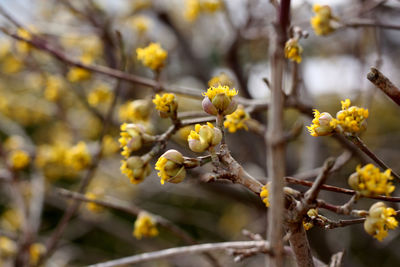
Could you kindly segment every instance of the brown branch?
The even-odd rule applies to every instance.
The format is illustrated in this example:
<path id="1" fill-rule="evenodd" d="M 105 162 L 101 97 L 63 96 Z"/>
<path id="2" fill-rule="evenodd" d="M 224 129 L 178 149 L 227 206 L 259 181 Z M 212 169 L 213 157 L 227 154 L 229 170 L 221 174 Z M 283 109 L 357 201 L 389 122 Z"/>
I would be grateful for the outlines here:
<path id="1" fill-rule="evenodd" d="M 234 242 L 211 243 L 203 244 L 181 247 L 177 247 L 158 251 L 145 253 L 123 258 L 102 263 L 91 265 L 88 267 L 109 267 L 130 264 L 165 258 L 177 255 L 203 252 L 220 250 L 233 249 L 237 248 L 240 249 L 252 248 L 256 247 L 265 248 L 265 252 L 271 253 L 269 246 L 269 242 L 265 241 L 232 241 Z M 292 250 L 289 247 L 285 247 L 284 253 L 290 255 Z"/>
<path id="2" fill-rule="evenodd" d="M 393 177 L 400 180 L 400 176 L 396 173 L 379 158 L 378 157 L 378 156 L 373 153 L 366 145 L 358 136 L 348 136 L 348 139 L 351 141 L 362 151 L 369 157 L 373 160 L 382 168 L 386 170 L 387 169 L 391 169 L 391 173 Z"/>
<path id="3" fill-rule="evenodd" d="M 319 192 L 320 191 L 322 186 L 325 182 L 329 175 L 330 171 L 334 165 L 335 161 L 336 160 L 332 158 L 328 158 L 324 163 L 324 164 L 320 173 L 311 187 L 305 194 L 305 204 L 308 205 L 312 203 L 317 197 Z"/>
<path id="4" fill-rule="evenodd" d="M 356 191 L 350 189 L 346 189 L 330 185 L 323 184 L 322 186 L 321 184 L 321 189 L 324 190 L 339 193 L 350 195 L 352 195 L 356 194 Z M 288 183 L 301 185 L 309 187 L 313 186 L 313 182 L 303 180 L 294 178 L 292 177 L 285 177 L 285 181 Z M 376 196 L 362 196 L 366 198 L 367 198 L 380 200 L 390 202 L 400 202 L 400 197 L 393 197 L 387 196 L 380 195 Z"/>
<path id="5" fill-rule="evenodd" d="M 400 25 L 390 24 L 377 23 L 373 21 L 355 21 L 353 22 L 348 22 L 343 25 L 346 27 L 355 27 L 353 28 L 362 27 L 375 27 L 384 29 L 395 30 L 400 30 Z"/>
<path id="6" fill-rule="evenodd" d="M 373 67 L 372 67 L 370 72 L 367 75 L 367 79 L 372 82 L 375 86 L 385 93 L 388 96 L 398 105 L 400 105 L 400 89 L 393 84 L 390 80 L 377 69 Z"/>

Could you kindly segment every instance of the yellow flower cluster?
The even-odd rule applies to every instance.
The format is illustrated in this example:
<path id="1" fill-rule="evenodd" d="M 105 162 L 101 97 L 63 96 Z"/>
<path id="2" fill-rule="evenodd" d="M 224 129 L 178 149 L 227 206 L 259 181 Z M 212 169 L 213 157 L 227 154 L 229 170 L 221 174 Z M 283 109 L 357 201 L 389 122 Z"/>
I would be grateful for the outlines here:
<path id="1" fill-rule="evenodd" d="M 123 123 L 121 126 L 121 134 L 120 132 L 121 137 L 119 139 L 120 146 L 123 150 L 122 149 L 121 155 L 127 158 L 131 155 L 132 152 L 139 150 L 142 146 L 143 142 L 141 132 L 144 129 L 140 129 L 140 125 Z"/>
<path id="2" fill-rule="evenodd" d="M 394 229 L 398 226 L 398 222 L 395 218 L 397 212 L 392 208 L 387 208 L 383 202 L 378 202 L 371 206 L 369 210 L 369 214 L 366 218 L 364 224 L 364 228 L 366 232 L 376 238 L 377 240 L 382 241 L 388 234 L 388 229 Z"/>
<path id="3" fill-rule="evenodd" d="M 93 202 L 87 202 L 86 207 L 89 211 L 96 213 L 102 212 L 104 209 L 105 208 Z M 94 200 L 98 199 L 102 196 L 104 192 L 102 190 L 101 192 L 97 191 L 98 192 L 88 192 L 85 194 L 86 198 L 91 199 L 89 200 Z"/>
<path id="4" fill-rule="evenodd" d="M 158 94 L 156 94 L 155 98 L 152 100 L 155 105 L 155 107 L 159 112 L 161 117 L 164 118 L 168 117 L 173 116 L 176 114 L 177 107 L 177 103 L 175 95 L 170 93 L 165 93 L 161 96 Z"/>
<path id="5" fill-rule="evenodd" d="M 109 156 L 113 155 L 118 151 L 120 147 L 117 141 L 110 135 L 105 135 L 103 138 L 102 151 L 104 156 Z"/>
<path id="6" fill-rule="evenodd" d="M 54 75 L 49 75 L 46 80 L 46 82 L 44 91 L 44 95 L 47 100 L 53 102 L 57 101 L 60 97 L 60 91 L 62 90 L 63 86 L 63 81 L 61 77 Z"/>
<path id="7" fill-rule="evenodd" d="M 121 173 L 125 174 L 128 178 L 130 178 L 131 183 L 136 184 L 140 183 L 141 182 L 150 174 L 151 170 L 150 164 L 143 161 L 140 157 L 136 156 L 131 156 L 133 157 L 130 157 L 126 160 L 122 160 L 121 163 L 121 168 L 120 166 Z"/>
<path id="8" fill-rule="evenodd" d="M 85 142 L 82 141 L 80 142 L 74 146 L 68 149 L 66 154 L 65 157 L 65 164 L 73 168 L 74 170 L 79 171 L 84 169 L 90 165 L 91 161 L 91 156 L 88 150 L 87 146 Z"/>
<path id="9" fill-rule="evenodd" d="M 122 105 L 119 110 L 119 116 L 120 120 L 125 122 L 127 121 L 129 122 L 146 121 L 148 120 L 151 113 L 151 105 L 150 101 L 144 99 L 140 99 L 138 100 L 130 101 Z"/>
<path id="10" fill-rule="evenodd" d="M 185 6 L 184 15 L 185 19 L 190 22 L 194 22 L 199 16 L 202 13 L 214 13 L 223 8 L 223 4 L 221 0 L 186 0 L 185 2 Z"/>
<path id="11" fill-rule="evenodd" d="M 307 128 L 311 135 L 316 137 L 319 136 L 324 136 L 332 134 L 335 128 L 331 126 L 330 123 L 333 118 L 332 117 L 329 113 L 325 112 L 321 113 L 316 109 L 313 110 L 314 114 L 314 120 L 313 118 L 312 123 L 309 127 L 308 125 Z"/>
<path id="12" fill-rule="evenodd" d="M 137 59 L 142 62 L 142 64 L 156 71 L 158 71 L 163 67 L 168 54 L 167 53 L 161 46 L 159 43 L 150 43 L 147 47 L 143 48 L 137 48 L 136 52 L 137 54 Z"/>
<path id="13" fill-rule="evenodd" d="M 391 170 L 389 169 L 381 173 L 379 169 L 372 164 L 368 164 L 361 168 L 359 164 L 356 168 L 356 172 L 351 175 L 348 180 L 349 184 L 354 190 L 359 191 L 362 195 L 369 196 L 379 195 L 383 194 L 388 195 L 395 190 L 395 186 L 389 181 L 394 179 L 391 175 Z"/>
<path id="14" fill-rule="evenodd" d="M 269 199 L 269 185 L 267 184 L 262 187 L 262 191 L 260 193 L 260 197 L 261 197 L 263 202 L 265 203 L 266 207 L 269 207 L 270 206 Z"/>
<path id="15" fill-rule="evenodd" d="M 285 44 L 284 53 L 285 51 L 285 57 L 289 59 L 298 63 L 300 63 L 302 59 L 301 56 L 301 55 L 303 51 L 302 47 L 299 44 L 297 39 L 293 38 L 290 38 Z"/>
<path id="16" fill-rule="evenodd" d="M 155 219 L 145 212 L 140 212 L 134 224 L 134 227 L 133 234 L 135 238 L 140 239 L 143 237 L 153 237 L 158 235 L 158 230 L 156 226 L 156 222 Z"/>
<path id="17" fill-rule="evenodd" d="M 195 131 L 191 130 L 191 131 L 188 137 L 188 144 L 190 149 L 194 152 L 200 153 L 210 148 L 212 148 L 220 143 L 222 139 L 222 135 L 221 131 L 217 128 L 215 128 L 213 124 L 207 122 L 207 125 L 203 125 L 197 124 L 195 126 Z"/>
<path id="18" fill-rule="evenodd" d="M 15 208 L 10 208 L 6 210 L 1 214 L 1 221 L 0 219 L 1 224 L 0 224 L 2 228 L 13 232 L 17 231 L 21 228 L 22 222 L 22 216 L 21 211 Z"/>
<path id="19" fill-rule="evenodd" d="M 67 79 L 71 82 L 77 82 L 89 80 L 91 77 L 91 73 L 89 70 L 78 67 L 72 67 L 67 74 Z M 93 62 L 93 58 L 92 55 L 86 54 L 88 55 L 83 55 L 80 59 L 82 63 L 87 64 L 89 64 Z"/>
<path id="20" fill-rule="evenodd" d="M 158 160 L 155 165 L 155 169 L 159 171 L 158 175 L 161 179 L 160 181 L 162 185 L 166 182 L 177 183 L 182 182 L 186 175 L 186 171 L 183 165 L 184 160 L 183 155 L 179 152 L 175 150 L 169 150 L 163 154 Z"/>
<path id="21" fill-rule="evenodd" d="M 211 78 L 208 83 L 208 86 L 211 87 L 226 86 L 231 87 L 233 86 L 233 82 L 230 78 L 226 73 L 223 72 L 218 75 Z"/>
<path id="22" fill-rule="evenodd" d="M 321 6 L 317 4 L 316 3 L 313 7 L 313 11 L 316 13 L 314 17 L 311 18 L 310 22 L 313 29 L 317 35 L 327 35 L 333 32 L 335 29 L 332 25 L 332 21 L 337 21 L 338 19 L 332 15 L 331 8 L 328 6 Z"/>
<path id="23" fill-rule="evenodd" d="M 207 96 L 211 101 L 218 95 L 224 95 L 232 99 L 232 97 L 237 95 L 238 93 L 238 92 L 235 88 L 231 89 L 227 86 L 217 85 L 219 86 L 215 87 L 211 86 L 207 91 L 207 92 L 202 93 L 203 96 Z"/>
<path id="24" fill-rule="evenodd" d="M 23 169 L 29 165 L 30 161 L 30 157 L 28 153 L 22 150 L 18 149 L 10 152 L 10 153 L 8 156 L 8 160 L 11 167 L 16 170 L 20 170 Z"/>
<path id="25" fill-rule="evenodd" d="M 30 41 L 31 39 L 32 41 L 32 36 L 30 32 L 36 32 L 36 29 L 32 27 L 29 27 L 29 31 L 26 29 L 22 28 L 18 28 L 17 31 L 17 35 L 20 37 Z M 27 53 L 32 49 L 32 45 L 24 41 L 18 41 L 16 45 L 17 51 L 22 54 L 26 54 Z"/>
<path id="26" fill-rule="evenodd" d="M 224 122 L 224 127 L 228 129 L 229 132 L 233 133 L 240 129 L 245 129 L 247 132 L 248 128 L 246 122 L 250 119 L 250 115 L 244 110 L 243 106 L 239 105 L 237 109 L 231 114 L 226 116 L 226 120 Z"/>
<path id="27" fill-rule="evenodd" d="M 17 245 L 15 241 L 9 238 L 4 236 L 0 236 L 0 258 L 7 258 L 15 256 L 17 252 Z"/>
<path id="28" fill-rule="evenodd" d="M 307 231 L 313 227 L 314 225 L 313 221 L 312 220 L 318 216 L 318 210 L 316 209 L 309 209 L 307 212 L 307 216 L 303 219 L 302 224 L 305 230 Z"/>
<path id="29" fill-rule="evenodd" d="M 350 107 L 351 103 L 350 99 L 345 99 L 347 100 L 341 101 L 342 106 L 342 110 L 336 114 L 336 118 L 332 118 L 330 114 L 326 112 L 320 113 L 318 110 L 314 109 L 314 118 L 311 125 L 307 127 L 309 131 L 312 136 L 324 136 L 332 134 L 335 131 L 340 133 L 344 133 L 350 135 L 354 135 L 366 128 L 366 119 L 368 118 L 369 114 L 368 110 L 366 109 L 355 106 Z"/>
<path id="30" fill-rule="evenodd" d="M 112 93 L 110 87 L 106 84 L 99 84 L 98 86 L 91 90 L 91 91 L 88 96 L 88 103 L 92 106 L 97 106 L 100 104 L 109 102 L 112 98 Z"/>
<path id="31" fill-rule="evenodd" d="M 350 108 L 351 102 L 348 98 L 344 101 L 341 101 L 342 106 L 342 110 L 336 114 L 336 119 L 333 119 L 330 123 L 331 126 L 335 128 L 337 132 L 344 133 L 348 133 L 353 135 L 365 129 L 366 127 L 366 120 L 369 115 L 368 109 L 360 108 L 356 106 L 351 106 Z"/>
<path id="32" fill-rule="evenodd" d="M 46 248 L 43 244 L 39 243 L 33 243 L 29 248 L 29 258 L 30 266 L 36 266 L 39 261 L 39 260 L 46 252 Z"/>

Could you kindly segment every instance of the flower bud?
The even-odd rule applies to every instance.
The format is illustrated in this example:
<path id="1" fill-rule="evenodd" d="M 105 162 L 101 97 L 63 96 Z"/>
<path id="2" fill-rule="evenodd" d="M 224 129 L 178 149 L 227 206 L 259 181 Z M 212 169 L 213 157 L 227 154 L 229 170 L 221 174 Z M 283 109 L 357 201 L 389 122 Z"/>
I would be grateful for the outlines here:
<path id="1" fill-rule="evenodd" d="M 164 184 L 166 180 L 166 182 L 174 183 L 178 183 L 183 181 L 186 175 L 186 171 L 183 165 L 184 160 L 183 156 L 179 151 L 173 150 L 169 150 L 163 154 L 157 161 L 155 169 L 159 171 L 158 175 L 161 179 L 161 184 Z"/>
<path id="2" fill-rule="evenodd" d="M 150 164 L 149 163 L 145 163 L 141 157 L 135 156 L 131 156 L 133 157 L 130 157 L 126 160 L 122 161 L 121 170 L 122 173 L 128 176 L 133 184 L 137 184 L 141 182 L 150 174 L 151 170 Z"/>
<path id="3" fill-rule="evenodd" d="M 359 190 L 359 176 L 357 172 L 356 172 L 352 174 L 351 174 L 348 179 L 348 183 L 351 188 L 355 190 Z"/>
<path id="4" fill-rule="evenodd" d="M 321 113 L 319 118 L 318 121 L 319 119 L 319 124 L 322 126 L 329 126 L 332 119 L 333 119 L 330 113 L 326 112 L 322 112 L 324 113 Z"/>
<path id="5" fill-rule="evenodd" d="M 221 142 L 222 138 L 222 133 L 218 128 L 214 127 L 212 123 L 207 123 L 207 125 L 204 125 L 196 124 L 195 129 L 195 131 L 192 130 L 188 137 L 188 141 L 189 147 L 192 151 L 199 153 L 203 152 L 209 148 L 217 145 Z"/>
<path id="6" fill-rule="evenodd" d="M 204 111 L 212 115 L 220 114 L 225 115 L 231 114 L 237 108 L 237 103 L 233 100 L 233 96 L 237 95 L 238 92 L 234 89 L 230 89 L 228 86 L 224 86 L 218 85 L 218 87 L 210 87 L 205 94 L 203 93 L 204 98 L 202 104 Z"/>

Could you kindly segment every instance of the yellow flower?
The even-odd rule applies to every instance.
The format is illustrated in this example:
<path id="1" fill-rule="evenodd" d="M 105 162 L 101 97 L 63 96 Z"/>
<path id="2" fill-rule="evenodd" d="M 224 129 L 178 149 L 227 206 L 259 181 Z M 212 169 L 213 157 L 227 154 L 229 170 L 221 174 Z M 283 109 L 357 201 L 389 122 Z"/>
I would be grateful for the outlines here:
<path id="1" fill-rule="evenodd" d="M 270 206 L 269 199 L 269 184 L 262 186 L 262 191 L 260 193 L 260 197 L 261 197 L 263 202 L 265 203 L 266 207 L 269 207 Z"/>
<path id="2" fill-rule="evenodd" d="M 202 94 L 204 98 L 202 102 L 203 110 L 208 113 L 212 115 L 222 114 L 225 115 L 230 114 L 236 110 L 237 104 L 232 98 L 238 94 L 238 91 L 233 88 L 232 90 L 227 86 L 218 85 L 217 87 L 210 87 L 207 91 Z"/>
<path id="3" fill-rule="evenodd" d="M 151 104 L 149 100 L 143 99 L 137 99 L 139 100 L 129 101 L 122 105 L 119 110 L 119 116 L 120 120 L 124 122 L 128 121 L 129 122 L 146 121 L 148 120 L 151 113 Z"/>
<path id="4" fill-rule="evenodd" d="M 89 70 L 78 67 L 72 67 L 69 71 L 67 75 L 67 79 L 71 82 L 78 82 L 88 80 L 91 78 L 91 73 Z M 85 64 L 89 64 L 93 62 L 93 57 L 90 55 L 88 54 L 81 57 L 81 62 Z"/>
<path id="5" fill-rule="evenodd" d="M 295 61 L 298 63 L 300 63 L 302 59 L 301 56 L 301 55 L 303 51 L 302 47 L 298 44 L 298 40 L 293 38 L 291 38 L 286 42 L 284 50 L 285 54 L 285 57 L 291 60 L 291 61 Z"/>
<path id="6" fill-rule="evenodd" d="M 140 239 L 143 237 L 153 237 L 158 235 L 158 230 L 156 226 L 156 222 L 155 219 L 145 212 L 140 212 L 134 224 L 134 227 L 133 234 L 135 238 Z"/>
<path id="7" fill-rule="evenodd" d="M 93 202 L 87 202 L 86 207 L 88 210 L 93 212 L 96 213 L 102 212 L 104 209 L 105 208 Z M 91 199 L 89 200 L 94 200 L 99 199 L 104 193 L 102 189 L 99 193 L 99 191 L 95 192 L 88 192 L 85 194 L 86 198 Z"/>
<path id="8" fill-rule="evenodd" d="M 29 41 L 32 40 L 32 36 L 30 32 L 36 32 L 36 29 L 30 27 L 29 31 L 26 29 L 22 28 L 18 28 L 17 33 L 17 35 Z M 27 53 L 32 49 L 32 45 L 24 41 L 18 41 L 16 47 L 18 52 L 22 54 L 26 54 Z"/>
<path id="9" fill-rule="evenodd" d="M 14 208 L 10 208 L 3 212 L 1 216 L 1 227 L 7 230 L 12 231 L 17 231 L 21 228 L 22 222 L 22 216 L 21 211 Z"/>
<path id="10" fill-rule="evenodd" d="M 232 87 L 233 86 L 233 82 L 232 81 L 226 73 L 223 72 L 218 75 L 213 77 L 209 80 L 208 85 L 210 87 L 218 87 L 219 85 L 224 86 Z"/>
<path id="11" fill-rule="evenodd" d="M 16 150 L 22 148 L 24 144 L 25 143 L 23 138 L 21 136 L 17 135 L 11 135 L 4 141 L 3 146 L 4 150 L 9 151 Z"/>
<path id="12" fill-rule="evenodd" d="M 167 53 L 160 45 L 159 43 L 150 43 L 147 47 L 143 48 L 137 48 L 136 52 L 138 60 L 142 62 L 142 64 L 156 71 L 158 71 L 163 67 L 168 54 Z"/>
<path id="13" fill-rule="evenodd" d="M 29 261 L 31 266 L 35 266 L 38 262 L 41 257 L 46 253 L 46 248 L 43 244 L 39 243 L 35 243 L 29 246 L 29 257 L 30 255 Z"/>
<path id="14" fill-rule="evenodd" d="M 63 81 L 60 77 L 53 75 L 51 75 L 47 77 L 44 91 L 44 95 L 47 100 L 54 102 L 58 100 L 60 96 L 60 92 L 63 86 Z"/>
<path id="15" fill-rule="evenodd" d="M 141 134 L 144 130 L 142 126 L 138 124 L 129 124 L 125 123 L 121 125 L 121 134 L 120 132 L 121 137 L 119 139 L 120 147 L 124 149 L 123 150 L 120 154 L 126 158 L 128 158 L 131 154 L 131 153 L 138 150 L 142 147 L 143 141 L 142 134 Z"/>
<path id="16" fill-rule="evenodd" d="M 152 6 L 152 1 L 150 0 L 134 0 L 136 1 L 132 1 L 132 12 L 137 12 L 137 11 L 149 8 Z"/>
<path id="17" fill-rule="evenodd" d="M 8 157 L 9 163 L 12 168 L 16 170 L 18 170 L 23 169 L 29 165 L 30 161 L 30 157 L 28 153 L 22 150 L 14 150 L 12 151 L 11 151 Z"/>
<path id="18" fill-rule="evenodd" d="M 107 85 L 103 83 L 92 89 L 88 96 L 88 103 L 92 106 L 97 106 L 102 103 L 106 103 L 110 101 L 112 97 L 112 93 L 110 87 Z"/>
<path id="19" fill-rule="evenodd" d="M 105 156 L 110 156 L 114 154 L 118 151 L 119 151 L 119 147 L 120 147 L 117 141 L 110 135 L 105 135 L 103 138 L 103 143 L 102 148 L 104 157 Z"/>
<path id="20" fill-rule="evenodd" d="M 84 169 L 90 165 L 91 161 L 91 156 L 88 150 L 87 146 L 85 142 L 82 141 L 77 144 L 69 149 L 68 150 L 65 156 L 65 161 L 66 165 L 71 166 L 74 170 L 79 171 Z"/>
<path id="21" fill-rule="evenodd" d="M 2 63 L 1 67 L 1 71 L 6 74 L 14 74 L 20 72 L 24 66 L 24 64 L 22 60 L 18 58 L 11 54 L 1 59 Z"/>
<path id="22" fill-rule="evenodd" d="M 395 190 L 395 186 L 389 181 L 394 179 L 391 175 L 391 171 L 392 170 L 388 169 L 384 172 L 380 172 L 379 169 L 372 164 L 368 164 L 361 168 L 360 165 L 358 165 L 355 172 L 350 176 L 348 181 L 350 186 L 355 190 L 360 192 L 363 196 L 372 196 L 384 194 L 388 196 Z"/>
<path id="23" fill-rule="evenodd" d="M 369 210 L 369 214 L 366 218 L 364 224 L 364 228 L 366 232 L 376 238 L 377 240 L 382 241 L 388 234 L 388 229 L 394 229 L 398 226 L 398 222 L 395 218 L 397 212 L 392 208 L 387 208 L 383 202 L 377 202 L 371 206 Z"/>
<path id="24" fill-rule="evenodd" d="M 312 220 L 318 216 L 318 210 L 316 209 L 309 209 L 307 212 L 307 216 L 303 219 L 302 223 L 305 230 L 307 231 L 313 227 L 314 225 Z"/>
<path id="25" fill-rule="evenodd" d="M 148 30 L 150 22 L 150 20 L 148 17 L 140 15 L 132 17 L 129 21 L 129 23 L 134 30 L 140 35 L 144 34 Z"/>
<path id="26" fill-rule="evenodd" d="M 177 102 L 174 94 L 169 93 L 164 93 L 161 97 L 158 93 L 153 100 L 153 104 L 154 103 L 156 107 L 155 107 L 159 112 L 160 116 L 163 118 L 171 117 L 176 115 L 177 107 Z"/>
<path id="27" fill-rule="evenodd" d="M 346 101 L 341 101 L 342 106 L 342 110 L 336 114 L 336 119 L 332 119 L 330 122 L 330 126 L 334 127 L 337 132 L 353 135 L 366 129 L 366 119 L 368 118 L 369 114 L 368 110 L 366 109 L 355 106 L 350 107 L 351 103 L 349 99 L 344 100 Z"/>
<path id="28" fill-rule="evenodd" d="M 130 157 L 126 160 L 121 161 L 121 168 L 120 166 L 121 173 L 125 174 L 128 178 L 130 178 L 131 183 L 136 184 L 137 184 L 141 182 L 150 174 L 151 170 L 150 164 L 143 161 L 140 157 L 136 156 L 131 156 L 133 157 Z"/>
<path id="29" fill-rule="evenodd" d="M 239 105 L 235 112 L 231 114 L 226 116 L 226 120 L 224 122 L 224 127 L 228 129 L 230 131 L 229 132 L 233 133 L 240 129 L 245 129 L 247 132 L 248 128 L 246 122 L 250 119 L 250 115 L 244 110 L 243 106 Z"/>
<path id="30" fill-rule="evenodd" d="M 17 251 L 17 245 L 15 241 L 9 238 L 4 236 L 0 236 L 0 258 L 6 258 L 12 257 L 16 255 Z M 0 260 L 1 262 L 1 259 Z"/>
<path id="31" fill-rule="evenodd" d="M 327 35 L 335 31 L 335 29 L 332 22 L 338 20 L 337 18 L 333 16 L 331 10 L 329 6 L 321 6 L 317 4 L 316 3 L 313 7 L 313 11 L 316 13 L 314 17 L 312 17 L 310 21 L 313 29 L 317 35 Z"/>
<path id="32" fill-rule="evenodd" d="M 217 11 L 222 9 L 223 8 L 223 4 L 221 0 L 203 0 L 201 3 L 201 10 L 206 13 L 214 13 Z"/>
<path id="33" fill-rule="evenodd" d="M 214 13 L 219 10 L 223 8 L 223 3 L 219 0 L 186 0 L 185 2 L 184 13 L 184 17 L 187 21 L 192 22 L 193 22 L 198 18 L 201 13 Z"/>
<path id="34" fill-rule="evenodd" d="M 190 149 L 194 152 L 200 153 L 219 144 L 222 139 L 222 135 L 221 131 L 212 124 L 207 122 L 207 125 L 203 125 L 197 124 L 195 126 L 195 130 L 190 132 L 188 139 L 188 144 Z"/>
<path id="35" fill-rule="evenodd" d="M 161 179 L 161 184 L 164 184 L 166 182 L 177 183 L 182 182 L 186 175 L 186 171 L 183 165 L 184 159 L 182 154 L 178 151 L 171 149 L 164 153 L 158 160 L 155 165 L 155 169 L 159 171 L 158 175 Z"/>
<path id="36" fill-rule="evenodd" d="M 335 128 L 330 123 L 333 119 L 331 115 L 329 113 L 325 112 L 321 113 L 316 109 L 314 109 L 314 120 L 313 118 L 312 123 L 309 127 L 308 125 L 307 128 L 311 135 L 316 137 L 319 136 L 324 136 L 332 134 Z"/>

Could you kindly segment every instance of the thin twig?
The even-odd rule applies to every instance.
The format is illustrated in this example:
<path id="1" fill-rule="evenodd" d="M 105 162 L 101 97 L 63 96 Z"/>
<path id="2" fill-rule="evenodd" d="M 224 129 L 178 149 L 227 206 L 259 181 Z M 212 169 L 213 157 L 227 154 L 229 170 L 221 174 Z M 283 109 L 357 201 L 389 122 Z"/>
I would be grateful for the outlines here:
<path id="1" fill-rule="evenodd" d="M 391 175 L 397 179 L 399 179 L 400 181 L 400 176 L 396 173 L 380 159 L 379 160 L 378 156 L 373 153 L 366 145 L 358 136 L 350 136 L 347 138 L 351 141 L 362 151 L 373 160 L 382 168 L 386 170 L 387 169 L 391 169 Z"/>
<path id="2" fill-rule="evenodd" d="M 377 69 L 372 67 L 370 72 L 367 75 L 367 79 L 372 82 L 375 86 L 381 90 L 388 96 L 398 105 L 400 105 L 400 89 L 393 84 L 390 80 Z"/>
<path id="3" fill-rule="evenodd" d="M 127 264 L 136 264 L 136 263 L 165 258 L 177 255 L 203 252 L 210 251 L 222 250 L 235 248 L 244 249 L 249 248 L 260 247 L 264 248 L 269 251 L 269 242 L 265 241 L 232 241 L 234 242 L 210 243 L 202 244 L 190 246 L 181 247 L 177 247 L 163 250 L 136 255 L 119 259 L 97 264 L 91 265 L 88 267 L 109 267 Z M 291 251 L 289 247 L 285 247 L 284 253 L 291 254 Z"/>
<path id="4" fill-rule="evenodd" d="M 355 27 L 353 28 L 362 27 L 375 27 L 384 29 L 395 30 L 400 30 L 400 25 L 391 24 L 377 23 L 373 21 L 355 21 L 353 22 L 348 22 L 343 25 L 346 27 Z"/>
<path id="5" fill-rule="evenodd" d="M 356 191 L 350 189 L 346 189 L 330 185 L 329 185 L 323 184 L 325 185 L 321 185 L 321 189 L 323 190 L 351 195 L 352 195 L 356 194 Z M 288 183 L 301 185 L 309 187 L 313 186 L 313 182 L 303 180 L 294 178 L 292 177 L 285 177 L 285 181 Z M 380 195 L 376 196 L 364 196 L 362 197 L 380 200 L 390 202 L 400 202 L 400 197 L 393 197 L 387 196 Z"/>
<path id="6" fill-rule="evenodd" d="M 312 203 L 317 197 L 322 185 L 323 185 L 328 177 L 330 171 L 333 166 L 334 166 L 335 160 L 334 158 L 328 158 L 324 163 L 322 169 L 320 173 L 309 190 L 305 193 L 305 201 L 306 205 L 308 205 Z"/>

